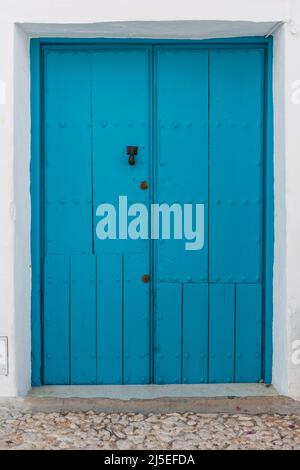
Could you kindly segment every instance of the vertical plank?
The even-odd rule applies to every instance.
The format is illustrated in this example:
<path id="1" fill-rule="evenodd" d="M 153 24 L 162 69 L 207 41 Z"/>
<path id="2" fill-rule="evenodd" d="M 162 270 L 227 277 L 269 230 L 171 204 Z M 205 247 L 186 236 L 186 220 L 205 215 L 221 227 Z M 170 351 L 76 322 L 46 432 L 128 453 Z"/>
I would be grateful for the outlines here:
<path id="1" fill-rule="evenodd" d="M 97 383 L 102 384 L 122 384 L 122 356 L 123 350 L 122 346 L 123 322 L 122 288 L 123 284 L 122 271 L 122 254 L 108 254 L 104 253 L 97 256 L 97 351 L 98 356 L 97 363 Z"/>
<path id="2" fill-rule="evenodd" d="M 257 284 L 247 285 L 236 285 L 236 359 L 235 382 L 258 382 L 261 378 L 261 351 L 262 329 L 262 306 L 261 285 Z"/>
<path id="3" fill-rule="evenodd" d="M 138 254 L 124 254 L 124 279 L 123 334 L 123 347 L 124 351 L 123 364 L 123 379 L 125 384 L 142 384 L 149 383 L 149 338 L 150 334 L 149 329 L 149 292 L 150 284 L 142 282 L 142 276 L 149 273 L 149 262 L 148 255 Z"/>
<path id="4" fill-rule="evenodd" d="M 182 285 L 173 283 L 161 283 L 157 285 L 156 300 L 155 331 L 155 383 L 162 384 L 169 384 L 181 383 L 181 360 L 182 350 L 181 346 L 182 330 Z"/>
<path id="5" fill-rule="evenodd" d="M 31 307 L 31 381 L 33 386 L 41 385 L 42 381 L 41 373 L 43 360 L 42 355 L 42 336 L 41 311 L 41 254 L 42 250 L 41 237 L 41 197 L 43 189 L 41 185 L 41 98 L 41 64 L 40 39 L 30 39 L 30 72 L 31 86 L 30 90 L 31 124 L 32 129 L 31 138 L 30 184 L 31 206 L 31 253 L 32 275 Z"/>
<path id="6" fill-rule="evenodd" d="M 183 287 L 183 330 L 182 334 L 183 338 L 182 347 L 182 383 L 206 383 L 208 376 L 208 284 L 185 284 Z"/>
<path id="7" fill-rule="evenodd" d="M 210 241 L 209 246 L 210 282 L 260 282 L 262 273 L 262 211 L 263 203 L 262 180 L 263 154 L 263 74 L 264 54 L 262 50 L 235 50 L 211 50 L 210 55 L 210 206 L 209 225 Z"/>
<path id="8" fill-rule="evenodd" d="M 265 79 L 266 83 L 265 110 L 265 182 L 265 212 L 264 225 L 265 229 L 264 234 L 264 259 L 265 259 L 263 300 L 264 306 L 264 355 L 263 359 L 264 377 L 265 383 L 272 384 L 273 350 L 273 273 L 274 249 L 274 145 L 273 104 L 273 88 L 272 84 L 273 64 L 273 38 L 269 38 L 268 49 L 265 53 L 265 66 L 266 74 Z"/>
<path id="9" fill-rule="evenodd" d="M 234 381 L 234 346 L 235 316 L 235 286 L 232 284 L 211 284 L 209 291 L 209 383 L 226 383 Z"/>
<path id="10" fill-rule="evenodd" d="M 70 321 L 71 365 L 71 384 L 95 384 L 97 368 L 96 365 L 96 338 L 97 334 L 96 319 L 96 271 L 95 256 L 89 255 L 83 256 L 75 255 L 70 257 L 71 299 Z"/>
<path id="11" fill-rule="evenodd" d="M 92 58 L 92 68 L 93 160 L 94 205 L 95 209 L 102 203 L 109 203 L 119 207 L 119 196 L 127 196 L 128 205 L 135 203 L 149 204 L 150 189 L 142 192 L 139 185 L 141 181 L 150 181 L 149 166 L 150 145 L 149 138 L 150 133 L 149 128 L 150 97 L 149 92 L 149 47 L 108 49 L 95 52 Z M 118 239 L 113 240 L 109 239 L 101 240 L 95 237 L 95 253 L 114 252 L 124 253 L 137 252 L 147 252 L 148 245 L 144 240 Z M 127 145 L 138 145 L 138 153 L 135 166 L 128 165 Z M 94 220 L 94 232 L 100 219 L 97 215 Z M 119 227 L 119 222 L 117 217 L 117 230 Z"/>
<path id="12" fill-rule="evenodd" d="M 187 250 L 185 236 L 181 239 L 163 240 L 160 232 L 160 240 L 156 243 L 157 263 L 157 282 L 207 282 L 208 253 L 207 234 L 208 164 L 208 50 L 167 49 L 157 49 L 156 62 L 157 100 L 157 122 L 156 127 L 157 145 L 157 180 L 155 184 L 155 202 L 160 204 L 165 203 L 171 205 L 175 203 L 182 205 L 187 204 L 201 204 L 205 204 L 204 243 L 203 248 L 195 250 Z M 171 217 L 171 238 L 174 233 L 174 225 Z M 195 228 L 195 211 L 194 209 L 193 220 Z"/>
<path id="13" fill-rule="evenodd" d="M 67 51 L 46 52 L 45 59 L 45 162 L 45 247 L 46 253 L 67 254 L 88 254 L 92 252 L 92 183 L 91 138 L 91 88 L 90 65 L 90 53 Z M 77 228 L 80 220 L 80 229 Z"/>
<path id="14" fill-rule="evenodd" d="M 45 258 L 44 273 L 44 384 L 68 384 L 70 379 L 69 374 L 69 260 L 67 256 L 60 256 L 50 255 Z"/>

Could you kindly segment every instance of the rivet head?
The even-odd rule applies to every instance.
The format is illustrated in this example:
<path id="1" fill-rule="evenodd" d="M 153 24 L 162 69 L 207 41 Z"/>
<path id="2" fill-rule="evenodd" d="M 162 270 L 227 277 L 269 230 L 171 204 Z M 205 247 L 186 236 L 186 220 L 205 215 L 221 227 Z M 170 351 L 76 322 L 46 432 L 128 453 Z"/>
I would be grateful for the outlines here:
<path id="1" fill-rule="evenodd" d="M 142 277 L 142 282 L 145 283 L 149 283 L 150 281 L 150 275 L 148 274 L 144 274 Z"/>
<path id="2" fill-rule="evenodd" d="M 144 190 L 148 189 L 148 185 L 147 181 L 142 181 L 140 184 L 140 189 Z"/>

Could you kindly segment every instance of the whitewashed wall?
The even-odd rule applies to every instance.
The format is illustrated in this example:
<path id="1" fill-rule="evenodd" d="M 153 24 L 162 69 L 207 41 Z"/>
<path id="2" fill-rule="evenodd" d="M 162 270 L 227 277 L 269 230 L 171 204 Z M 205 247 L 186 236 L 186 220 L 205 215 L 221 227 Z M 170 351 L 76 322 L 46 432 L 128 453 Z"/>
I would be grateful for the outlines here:
<path id="1" fill-rule="evenodd" d="M 300 397 L 300 365 L 292 362 L 293 342 L 300 339 L 300 211 L 298 205 L 300 198 L 300 93 L 292 99 L 293 88 L 300 79 L 300 0 L 109 0 L 2 0 L 0 4 L 0 336 L 9 336 L 9 376 L 0 376 L 0 396 L 13 396 L 26 394 L 30 387 L 30 221 L 29 172 L 30 151 L 29 66 L 29 38 L 34 36 L 111 37 L 198 38 L 262 35 L 279 26 L 275 34 L 274 55 L 275 168 L 275 243 L 274 286 L 274 349 L 273 382 L 280 393 Z"/>

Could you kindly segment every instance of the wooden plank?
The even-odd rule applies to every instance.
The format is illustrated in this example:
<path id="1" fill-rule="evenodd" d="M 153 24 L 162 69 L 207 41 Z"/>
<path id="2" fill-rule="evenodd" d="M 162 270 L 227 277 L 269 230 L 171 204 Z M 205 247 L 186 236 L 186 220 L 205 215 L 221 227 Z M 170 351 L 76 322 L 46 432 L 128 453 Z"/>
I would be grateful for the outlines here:
<path id="1" fill-rule="evenodd" d="M 235 326 L 235 286 L 232 284 L 211 284 L 209 290 L 209 383 L 227 383 L 234 382 L 234 352 L 235 340 L 234 336 Z"/>
<path id="2" fill-rule="evenodd" d="M 183 339 L 182 346 L 182 383 L 207 383 L 208 375 L 208 284 L 185 284 L 183 287 L 183 330 L 182 335 Z"/>
<path id="3" fill-rule="evenodd" d="M 210 274 L 210 282 L 260 282 L 262 273 L 262 218 L 263 196 L 262 186 L 263 150 L 263 72 L 264 56 L 262 50 L 235 50 L 211 50 L 210 55 L 210 201 L 209 226 L 210 240 L 209 246 Z"/>
<path id="4" fill-rule="evenodd" d="M 108 254 L 104 253 L 97 256 L 97 349 L 98 353 L 97 368 L 97 383 L 102 384 L 122 384 L 123 327 L 123 303 L 122 292 L 123 288 L 122 265 L 122 254 Z"/>
<path id="5" fill-rule="evenodd" d="M 149 339 L 150 335 L 149 326 L 149 294 L 150 284 L 142 282 L 142 276 L 149 273 L 149 264 L 148 255 L 136 254 L 124 254 L 124 289 L 123 344 L 124 353 L 123 362 L 123 378 L 124 384 L 140 384 L 149 383 L 149 366 L 150 362 L 149 353 Z"/>
<path id="6" fill-rule="evenodd" d="M 45 247 L 46 253 L 61 254 L 87 254 L 92 253 L 92 180 L 91 143 L 91 101 L 90 54 L 82 52 L 78 53 L 57 51 L 46 53 L 45 66 L 45 200 Z M 80 220 L 80 229 L 78 226 Z"/>
<path id="7" fill-rule="evenodd" d="M 135 203 L 149 204 L 150 185 L 149 162 L 149 115 L 150 111 L 149 82 L 149 47 L 121 48 L 113 50 L 102 50 L 93 54 L 92 63 L 92 69 L 93 157 L 93 170 L 94 204 L 95 208 L 104 203 L 111 203 L 118 211 L 120 196 L 126 196 L 128 206 Z M 102 240 L 95 237 L 95 253 L 114 252 L 122 253 L 145 252 L 148 248 L 148 242 L 144 240 L 124 239 L 123 228 L 119 238 Z M 138 146 L 138 154 L 136 158 L 136 164 L 132 166 L 128 164 L 127 146 L 131 145 Z M 149 185 L 149 190 L 141 190 L 140 185 L 141 181 L 147 181 Z M 94 233 L 101 218 L 96 215 L 94 222 Z M 118 216 L 116 222 L 118 234 L 120 228 Z"/>
<path id="8" fill-rule="evenodd" d="M 75 255 L 70 258 L 71 295 L 70 328 L 71 358 L 71 384 L 96 384 L 97 369 L 96 360 L 96 342 L 97 338 L 96 315 L 96 269 L 95 256 L 89 255 L 82 256 Z"/>
<path id="9" fill-rule="evenodd" d="M 65 256 L 48 255 L 45 260 L 44 269 L 44 368 L 44 384 L 68 384 L 70 379 L 69 372 L 69 275 L 69 258 Z"/>
<path id="10" fill-rule="evenodd" d="M 188 233 L 183 233 L 183 238 L 174 240 L 175 225 L 171 216 L 171 239 L 163 240 L 161 230 L 159 235 L 160 239 L 157 243 L 157 282 L 207 282 L 208 255 L 207 233 L 208 167 L 208 52 L 204 50 L 166 49 L 158 49 L 156 57 L 157 105 L 157 127 L 156 131 L 157 143 L 157 180 L 155 186 L 155 202 L 159 203 L 176 204 L 205 204 L 204 244 L 203 248 L 195 250 L 194 241 L 185 239 Z M 195 207 L 193 207 L 193 231 L 195 228 Z M 188 251 L 185 246 L 186 242 L 191 243 Z"/>
<path id="11" fill-rule="evenodd" d="M 42 382 L 42 366 L 43 362 L 42 353 L 42 334 L 41 312 L 42 308 L 41 303 L 41 284 L 42 280 L 41 257 L 42 248 L 41 239 L 41 197 L 43 189 L 41 182 L 41 95 L 41 64 L 40 39 L 30 39 L 30 77 L 31 83 L 30 96 L 31 118 L 31 149 L 30 172 L 31 212 L 31 255 L 32 275 L 31 304 L 31 382 L 33 386 L 39 386 Z"/>
<path id="12" fill-rule="evenodd" d="M 261 356 L 262 326 L 262 290 L 261 285 L 257 284 L 247 285 L 236 285 L 236 345 L 235 378 L 235 382 L 258 382 L 261 378 L 262 371 Z"/>
<path id="13" fill-rule="evenodd" d="M 182 331 L 182 285 L 173 283 L 160 283 L 157 285 L 156 302 L 155 329 L 155 383 L 160 384 L 172 384 L 181 383 L 182 379 L 181 374 L 181 363 L 182 349 L 181 345 Z"/>

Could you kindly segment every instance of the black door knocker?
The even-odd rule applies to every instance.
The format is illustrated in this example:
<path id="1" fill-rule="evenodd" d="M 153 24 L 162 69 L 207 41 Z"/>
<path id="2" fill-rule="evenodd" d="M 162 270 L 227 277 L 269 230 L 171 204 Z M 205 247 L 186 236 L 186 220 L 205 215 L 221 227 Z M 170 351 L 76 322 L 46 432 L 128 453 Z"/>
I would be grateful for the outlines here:
<path id="1" fill-rule="evenodd" d="M 129 165 L 134 165 L 136 163 L 135 159 L 135 155 L 139 154 L 138 153 L 138 146 L 127 146 L 127 155 L 129 155 L 128 161 Z"/>

